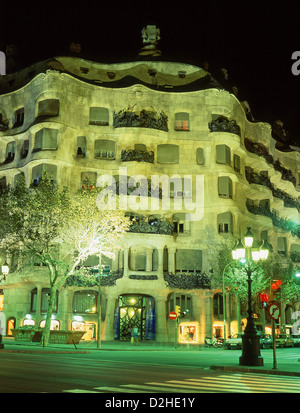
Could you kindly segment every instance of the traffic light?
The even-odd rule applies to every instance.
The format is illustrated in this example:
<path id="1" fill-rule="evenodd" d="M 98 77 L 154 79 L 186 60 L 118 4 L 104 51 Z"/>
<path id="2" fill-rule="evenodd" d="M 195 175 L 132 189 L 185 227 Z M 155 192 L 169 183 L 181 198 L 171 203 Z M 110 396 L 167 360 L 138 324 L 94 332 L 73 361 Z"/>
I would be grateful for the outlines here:
<path id="1" fill-rule="evenodd" d="M 175 307 L 175 313 L 176 311 L 178 318 L 180 316 L 181 312 L 181 307 L 177 305 Z"/>
<path id="2" fill-rule="evenodd" d="M 267 308 L 268 306 L 269 297 L 268 294 L 264 293 L 261 293 L 260 296 L 261 304 L 262 308 Z"/>
<path id="3" fill-rule="evenodd" d="M 272 295 L 272 299 L 275 301 L 280 301 L 281 299 L 281 280 L 273 280 L 272 285 L 271 283 Z"/>

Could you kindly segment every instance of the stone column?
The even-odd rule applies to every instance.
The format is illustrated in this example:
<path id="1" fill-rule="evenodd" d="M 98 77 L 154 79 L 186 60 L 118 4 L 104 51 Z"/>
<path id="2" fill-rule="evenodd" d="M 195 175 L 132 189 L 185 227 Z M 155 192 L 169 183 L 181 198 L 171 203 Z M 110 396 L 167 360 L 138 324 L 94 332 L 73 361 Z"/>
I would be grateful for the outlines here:
<path id="1" fill-rule="evenodd" d="M 167 328 L 166 309 L 166 299 L 163 297 L 158 297 L 155 301 L 156 324 L 156 341 L 159 342 L 167 342 L 168 340 Z"/>
<path id="2" fill-rule="evenodd" d="M 151 272 L 152 271 L 153 261 L 153 249 L 147 248 L 146 251 L 146 270 L 147 272 Z"/>
<path id="3" fill-rule="evenodd" d="M 157 267 L 158 273 L 158 277 L 163 279 L 163 258 L 164 248 L 158 248 L 158 269 Z"/>
<path id="4" fill-rule="evenodd" d="M 113 341 L 114 339 L 114 334 L 113 330 L 114 326 L 114 318 L 115 308 L 117 297 L 118 296 L 108 296 L 107 299 L 106 315 L 105 320 L 105 327 L 102 331 L 102 339 L 105 341 Z"/>
<path id="5" fill-rule="evenodd" d="M 124 249 L 124 277 L 127 277 L 128 275 L 128 261 L 129 249 L 130 248 L 126 247 Z"/>
<path id="6" fill-rule="evenodd" d="M 173 247 L 169 247 L 168 250 L 168 272 L 171 273 L 175 274 L 175 257 L 176 251 L 177 249 Z"/>
<path id="7" fill-rule="evenodd" d="M 212 297 L 214 297 L 210 294 L 206 296 L 205 304 L 206 314 L 205 320 L 206 318 L 206 324 L 205 335 L 208 337 L 212 337 L 213 327 L 213 310 L 212 312 L 213 302 Z"/>

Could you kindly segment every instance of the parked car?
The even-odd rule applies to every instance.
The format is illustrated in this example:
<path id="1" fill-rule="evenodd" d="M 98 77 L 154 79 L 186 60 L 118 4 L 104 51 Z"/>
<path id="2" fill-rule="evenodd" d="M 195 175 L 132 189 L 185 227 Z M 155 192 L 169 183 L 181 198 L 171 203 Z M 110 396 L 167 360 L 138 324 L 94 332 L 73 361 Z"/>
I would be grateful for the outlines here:
<path id="1" fill-rule="evenodd" d="M 260 334 L 260 348 L 272 348 L 273 344 L 273 339 L 271 335 L 269 334 Z"/>
<path id="2" fill-rule="evenodd" d="M 243 334 L 238 333 L 236 334 L 235 334 L 230 338 L 226 340 L 226 343 L 225 348 L 228 349 L 241 349 L 242 347 L 242 338 Z"/>
<path id="3" fill-rule="evenodd" d="M 294 346 L 300 346 L 300 335 L 294 334 L 291 335 L 291 336 L 293 340 L 294 344 Z"/>
<path id="4" fill-rule="evenodd" d="M 275 336 L 275 345 L 279 347 L 294 347 L 294 342 L 291 336 L 286 334 L 279 334 Z"/>

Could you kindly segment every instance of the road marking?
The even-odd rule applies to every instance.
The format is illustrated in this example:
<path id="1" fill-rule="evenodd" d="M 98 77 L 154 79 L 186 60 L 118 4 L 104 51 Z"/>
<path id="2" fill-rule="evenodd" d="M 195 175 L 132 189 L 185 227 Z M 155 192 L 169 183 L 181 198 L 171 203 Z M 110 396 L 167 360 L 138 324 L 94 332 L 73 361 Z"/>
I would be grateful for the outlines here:
<path id="1" fill-rule="evenodd" d="M 70 393 L 102 393 L 102 392 L 90 390 L 78 389 L 72 389 L 68 390 L 63 390 L 63 392 Z"/>
<path id="2" fill-rule="evenodd" d="M 122 385 L 119 387 L 96 387 L 94 388 L 100 390 L 104 392 L 107 391 L 114 392 L 118 392 L 122 393 L 123 391 L 121 386 L 124 386 Z M 126 393 L 143 393 L 146 391 L 142 390 L 137 390 L 136 388 L 134 389 L 125 389 L 127 390 Z M 135 386 L 138 387 L 138 386 L 139 385 Z"/>
<path id="3" fill-rule="evenodd" d="M 128 393 L 162 393 L 166 392 L 171 393 L 187 393 L 191 392 L 198 393 L 296 393 L 300 392 L 300 379 L 292 377 L 273 376 L 251 373 L 235 373 L 237 374 L 220 375 L 216 377 L 206 376 L 199 379 L 193 379 L 189 378 L 181 380 L 171 380 L 163 382 L 149 382 L 142 384 L 125 384 L 114 387 L 105 386 L 95 387 L 91 391 L 79 389 L 65 390 L 63 392 L 76 393 L 103 393 L 107 392 Z"/>

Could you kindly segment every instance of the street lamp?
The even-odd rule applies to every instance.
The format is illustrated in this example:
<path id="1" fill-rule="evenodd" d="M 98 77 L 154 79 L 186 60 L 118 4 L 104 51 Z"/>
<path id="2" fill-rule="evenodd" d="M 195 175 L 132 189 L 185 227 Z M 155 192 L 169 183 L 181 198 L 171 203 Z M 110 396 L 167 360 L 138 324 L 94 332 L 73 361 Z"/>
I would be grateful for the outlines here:
<path id="1" fill-rule="evenodd" d="M 251 276 L 256 269 L 251 265 L 254 261 L 265 260 L 268 256 L 268 249 L 264 241 L 259 248 L 254 241 L 254 237 L 250 227 L 248 227 L 244 239 L 244 246 L 240 240 L 232 252 L 233 258 L 236 260 L 245 260 L 245 269 L 247 274 L 248 290 L 248 311 L 247 324 L 242 337 L 242 354 L 239 360 L 239 365 L 259 366 L 263 366 L 263 359 L 260 353 L 260 340 L 255 326 L 252 307 L 251 286 L 252 281 Z"/>
<path id="2" fill-rule="evenodd" d="M 99 255 L 99 270 L 98 274 L 99 278 L 98 291 L 97 311 L 98 315 L 98 325 L 97 344 L 97 349 L 101 349 L 101 286 L 102 266 L 102 251 L 100 248 Z"/>
<path id="3" fill-rule="evenodd" d="M 2 272 L 2 275 L 0 277 L 0 281 L 5 280 L 6 280 L 6 276 L 8 275 L 9 271 L 9 267 L 7 263 L 6 264 L 6 260 L 5 262 L 2 266 L 1 268 Z"/>

